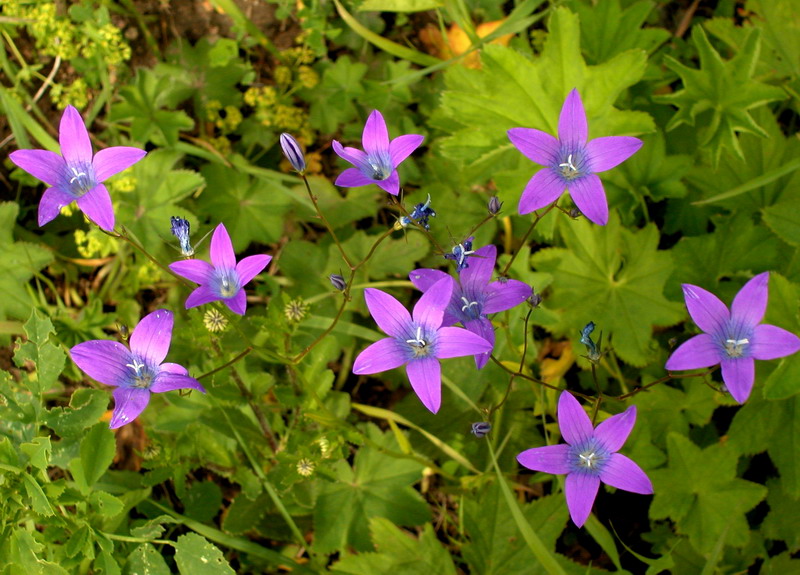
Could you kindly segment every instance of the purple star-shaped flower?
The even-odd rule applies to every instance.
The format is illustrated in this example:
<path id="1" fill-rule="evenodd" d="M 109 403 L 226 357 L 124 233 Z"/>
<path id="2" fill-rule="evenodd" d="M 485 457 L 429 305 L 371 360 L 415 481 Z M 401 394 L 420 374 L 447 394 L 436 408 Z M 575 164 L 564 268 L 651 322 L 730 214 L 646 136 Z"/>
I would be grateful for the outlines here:
<path id="1" fill-rule="evenodd" d="M 235 314 L 244 315 L 246 308 L 246 295 L 243 287 L 264 269 L 273 258 L 268 255 L 255 255 L 246 257 L 237 263 L 231 240 L 224 224 L 219 224 L 213 234 L 210 244 L 211 265 L 207 261 L 193 259 L 177 261 L 169 265 L 170 269 L 177 274 L 201 285 L 190 294 L 185 303 L 186 310 L 213 301 L 223 301 Z"/>
<path id="2" fill-rule="evenodd" d="M 583 526 L 591 511 L 601 481 L 615 488 L 641 494 L 653 494 L 653 488 L 649 478 L 637 464 L 627 457 L 617 452 L 626 441 L 635 423 L 637 409 L 632 405 L 621 414 L 614 415 L 601 423 L 595 428 L 579 402 L 568 392 L 564 391 L 558 400 L 558 421 L 562 436 L 567 443 L 528 449 L 517 456 L 518 463 L 531 470 L 555 474 L 566 474 L 565 491 L 568 509 L 573 522 L 579 527 Z"/>
<path id="3" fill-rule="evenodd" d="M 336 139 L 331 143 L 337 155 L 356 166 L 346 169 L 335 181 L 336 185 L 346 187 L 364 186 L 373 183 L 392 195 L 399 195 L 399 178 L 396 167 L 424 142 L 424 136 L 412 134 L 400 136 L 390 141 L 385 120 L 379 111 L 375 110 L 368 117 L 363 131 L 362 140 L 364 151 L 350 147 L 343 147 Z"/>
<path id="4" fill-rule="evenodd" d="M 490 351 L 492 347 L 485 339 L 462 328 L 442 327 L 442 321 L 454 287 L 453 279 L 447 276 L 432 286 L 419 300 L 414 307 L 413 316 L 391 295 L 374 288 L 365 288 L 365 298 L 369 311 L 380 328 L 390 336 L 372 344 L 360 353 L 353 364 L 353 374 L 373 374 L 405 365 L 411 386 L 426 408 L 435 413 L 439 410 L 441 399 L 441 371 L 439 359 L 478 354 Z"/>
<path id="5" fill-rule="evenodd" d="M 527 158 L 546 167 L 534 175 L 526 186 L 519 203 L 519 214 L 526 214 L 546 206 L 557 200 L 566 188 L 577 206 L 590 221 L 603 226 L 608 222 L 608 206 L 603 186 L 596 172 L 603 172 L 616 166 L 634 154 L 644 143 L 637 138 L 618 136 L 596 138 L 587 142 L 588 132 L 586 115 L 578 91 L 574 88 L 566 98 L 559 118 L 558 139 L 540 130 L 524 128 L 513 128 L 508 131 L 509 139 Z"/>
<path id="6" fill-rule="evenodd" d="M 521 281 L 510 279 L 490 282 L 494 269 L 497 251 L 495 245 L 487 245 L 476 250 L 471 258 L 471 265 L 460 272 L 459 281 L 454 287 L 450 301 L 445 311 L 442 324 L 446 326 L 451 326 L 459 322 L 469 331 L 485 339 L 494 347 L 495 335 L 491 321 L 487 318 L 487 314 L 508 310 L 522 303 L 531 296 L 532 290 L 530 286 Z M 409 278 L 416 288 L 426 293 L 439 281 L 450 276 L 441 270 L 427 269 L 419 269 L 411 272 Z M 474 355 L 477 368 L 481 369 L 488 361 L 492 350 Z"/>
<path id="7" fill-rule="evenodd" d="M 65 110 L 60 121 L 59 140 L 62 155 L 46 150 L 18 150 L 8 155 L 13 163 L 50 186 L 44 193 L 38 208 L 38 223 L 41 227 L 55 218 L 63 206 L 75 201 L 86 216 L 105 231 L 113 231 L 115 220 L 110 195 L 103 182 L 111 176 L 126 169 L 146 156 L 145 150 L 122 146 L 103 149 L 93 155 L 89 134 L 77 109 L 69 105 Z"/>
<path id="8" fill-rule="evenodd" d="M 130 349 L 118 342 L 109 340 L 93 340 L 78 344 L 71 349 L 72 358 L 79 368 L 94 379 L 104 384 L 116 387 L 113 393 L 115 404 L 109 428 L 114 429 L 133 421 L 148 405 L 151 393 L 160 393 L 178 389 L 195 389 L 205 394 L 205 389 L 196 379 L 189 377 L 187 369 L 178 364 L 163 362 L 169 350 L 173 325 L 173 313 L 166 310 L 157 310 L 144 317 L 130 335 Z"/>
<path id="9" fill-rule="evenodd" d="M 694 322 L 704 333 L 694 336 L 679 346 L 664 365 L 667 370 L 683 370 L 705 368 L 721 364 L 722 378 L 734 399 L 740 404 L 745 402 L 750 395 L 754 382 L 754 359 L 769 360 L 790 355 L 800 350 L 800 337 L 774 325 L 761 324 L 767 306 L 769 272 L 764 272 L 750 279 L 735 296 L 730 311 L 721 300 L 711 293 L 697 286 L 686 284 L 682 285 L 687 308 Z"/>

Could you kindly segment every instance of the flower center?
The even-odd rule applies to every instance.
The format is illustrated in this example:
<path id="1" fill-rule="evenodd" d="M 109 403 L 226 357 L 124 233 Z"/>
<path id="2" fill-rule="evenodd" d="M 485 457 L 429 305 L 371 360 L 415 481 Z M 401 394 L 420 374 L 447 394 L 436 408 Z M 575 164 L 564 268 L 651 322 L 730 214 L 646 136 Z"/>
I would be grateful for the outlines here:
<path id="1" fill-rule="evenodd" d="M 69 191 L 77 198 L 81 197 L 95 186 L 93 171 L 91 166 L 83 165 L 69 165 L 67 174 Z"/>
<path id="2" fill-rule="evenodd" d="M 580 163 L 576 154 L 569 153 L 565 159 L 560 163 L 558 165 L 558 169 L 561 176 L 568 181 L 574 180 L 583 175 L 579 165 Z"/>
<path id="3" fill-rule="evenodd" d="M 463 313 L 471 319 L 478 319 L 481 314 L 481 306 L 478 301 L 469 301 L 467 297 L 462 296 L 461 299 L 464 305 L 462 305 L 461 309 L 462 313 Z"/>
<path id="4" fill-rule="evenodd" d="M 393 171 L 390 158 L 387 154 L 382 154 L 378 155 L 370 155 L 367 159 L 367 169 L 362 171 L 366 176 L 374 180 L 385 180 L 389 178 Z"/>
<path id="5" fill-rule="evenodd" d="M 141 363 L 138 358 L 134 358 L 132 364 L 126 364 L 126 367 L 130 367 L 133 371 L 134 375 L 131 382 L 130 387 L 144 389 L 149 389 L 153 382 L 154 376 L 151 370 L 147 367 L 145 363 Z"/>
<path id="6" fill-rule="evenodd" d="M 241 288 L 239 280 L 238 273 L 233 269 L 216 269 L 216 291 L 219 296 L 224 299 L 234 298 Z"/>
<path id="7" fill-rule="evenodd" d="M 606 449 L 593 438 L 583 443 L 572 448 L 572 464 L 575 470 L 594 473 L 598 473 L 603 468 L 610 454 Z"/>
<path id="8" fill-rule="evenodd" d="M 422 338 L 422 327 L 417 325 L 416 336 L 410 339 L 405 340 L 409 347 L 412 353 L 412 358 L 418 358 L 427 357 L 431 352 L 430 343 Z"/>
<path id="9" fill-rule="evenodd" d="M 724 347 L 725 351 L 729 358 L 738 358 L 744 356 L 746 349 L 750 342 L 747 338 L 743 338 L 739 339 L 726 339 Z"/>

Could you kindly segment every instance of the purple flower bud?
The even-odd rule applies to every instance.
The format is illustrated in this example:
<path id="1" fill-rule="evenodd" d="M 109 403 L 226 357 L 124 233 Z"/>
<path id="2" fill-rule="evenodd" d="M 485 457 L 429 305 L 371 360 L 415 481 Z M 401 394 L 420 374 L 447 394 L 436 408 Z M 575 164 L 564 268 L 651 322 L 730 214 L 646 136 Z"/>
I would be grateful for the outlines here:
<path id="1" fill-rule="evenodd" d="M 471 424 L 471 433 L 478 438 L 482 438 L 490 432 L 492 428 L 491 424 L 487 422 L 476 422 Z"/>
<path id="2" fill-rule="evenodd" d="M 531 295 L 527 300 L 530 305 L 534 308 L 538 307 L 541 303 L 543 299 L 541 295 L 532 291 Z"/>
<path id="3" fill-rule="evenodd" d="M 496 195 L 490 198 L 488 205 L 488 210 L 491 215 L 497 215 L 501 209 L 503 204 Z"/>
<path id="4" fill-rule="evenodd" d="M 179 217 L 171 216 L 171 233 L 178 238 L 180 244 L 181 254 L 185 257 L 189 257 L 193 256 L 195 252 L 190 242 L 190 225 L 188 220 Z"/>
<path id="5" fill-rule="evenodd" d="M 338 274 L 332 274 L 329 276 L 329 280 L 332 286 L 339 291 L 344 291 L 347 285 L 345 280 L 342 275 Z"/>
<path id="6" fill-rule="evenodd" d="M 304 155 L 300 146 L 294 137 L 287 133 L 282 133 L 279 139 L 283 153 L 293 168 L 295 170 L 300 174 L 304 173 L 306 169 L 306 165 Z"/>

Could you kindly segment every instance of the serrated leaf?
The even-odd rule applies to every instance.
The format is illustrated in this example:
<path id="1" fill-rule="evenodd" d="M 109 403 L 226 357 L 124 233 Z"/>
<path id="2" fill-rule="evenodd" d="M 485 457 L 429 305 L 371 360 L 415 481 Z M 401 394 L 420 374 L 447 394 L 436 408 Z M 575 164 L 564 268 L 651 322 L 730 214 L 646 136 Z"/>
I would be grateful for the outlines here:
<path id="1" fill-rule="evenodd" d="M 171 575 L 171 571 L 165 561 L 152 544 L 142 544 L 135 548 L 128 557 L 125 571 L 126 575 Z"/>
<path id="2" fill-rule="evenodd" d="M 49 460 L 52 449 L 50 437 L 35 437 L 31 443 L 22 443 L 19 450 L 28 456 L 30 465 L 44 472 L 46 471 L 49 464 Z"/>
<path id="3" fill-rule="evenodd" d="M 94 490 L 90 495 L 88 500 L 93 509 L 96 510 L 99 515 L 105 518 L 112 518 L 119 514 L 125 506 L 122 500 L 110 494 L 103 491 Z"/>
<path id="4" fill-rule="evenodd" d="M 185 494 L 181 499 L 185 509 L 184 513 L 186 516 L 201 522 L 209 521 L 219 512 L 222 501 L 222 493 L 220 488 L 216 483 L 209 481 L 195 482 L 187 489 Z"/>
<path id="5" fill-rule="evenodd" d="M 235 575 L 234 571 L 224 557 L 220 549 L 201 536 L 194 533 L 189 533 L 179 537 L 175 544 L 175 560 L 182 575 Z"/>
<path id="6" fill-rule="evenodd" d="M 25 329 L 28 341 L 24 343 L 18 343 L 14 358 L 17 365 L 22 365 L 26 360 L 34 363 L 36 367 L 36 380 L 28 380 L 33 392 L 37 395 L 50 388 L 55 384 L 66 362 L 66 355 L 63 350 L 49 341 L 50 335 L 55 333 L 52 323 L 48 317 L 42 316 L 34 309 L 25 325 Z"/>
<path id="7" fill-rule="evenodd" d="M 33 511 L 42 516 L 50 516 L 55 513 L 47 497 L 39 484 L 34 477 L 27 473 L 22 474 L 23 483 Z"/>
<path id="8" fill-rule="evenodd" d="M 795 247 L 800 247 L 800 197 L 793 197 L 789 196 L 774 204 L 765 208 L 762 212 L 764 223 L 779 237 L 787 243 Z"/>
<path id="9" fill-rule="evenodd" d="M 47 414 L 45 423 L 51 428 L 62 438 L 77 438 L 83 435 L 83 430 L 95 424 L 105 412 L 108 404 L 108 395 L 105 391 L 87 388 L 79 388 L 72 393 L 69 407 L 54 407 Z"/>

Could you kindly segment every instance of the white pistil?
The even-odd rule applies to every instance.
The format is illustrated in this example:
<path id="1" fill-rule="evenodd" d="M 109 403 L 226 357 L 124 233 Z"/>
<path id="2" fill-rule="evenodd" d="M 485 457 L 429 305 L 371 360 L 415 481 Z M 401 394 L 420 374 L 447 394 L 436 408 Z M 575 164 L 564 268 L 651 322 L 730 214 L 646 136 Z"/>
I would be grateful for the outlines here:
<path id="1" fill-rule="evenodd" d="M 472 306 L 477 306 L 479 302 L 475 301 L 470 302 L 467 298 L 462 296 L 461 299 L 464 303 L 465 305 L 461 307 L 462 312 L 466 313 L 470 310 Z"/>
<path id="2" fill-rule="evenodd" d="M 732 358 L 741 357 L 744 352 L 744 347 L 750 343 L 749 339 L 745 338 L 739 339 L 731 339 L 726 339 L 725 345 L 725 349 L 728 356 Z"/>
<path id="3" fill-rule="evenodd" d="M 578 171 L 576 166 L 573 163 L 573 159 L 572 161 L 573 155 L 569 153 L 567 160 L 567 162 L 559 164 L 559 167 L 565 168 L 569 169 L 573 173 Z"/>
<path id="4" fill-rule="evenodd" d="M 128 367 L 132 368 L 137 376 L 140 376 L 140 372 L 143 367 L 145 367 L 145 363 L 139 363 L 138 359 L 134 359 L 132 364 L 126 364 L 126 367 Z"/>
<path id="5" fill-rule="evenodd" d="M 472 255 L 476 252 L 473 250 L 466 250 L 462 244 L 458 244 L 457 248 L 460 248 L 458 256 L 458 267 L 463 266 L 464 263 L 469 255 Z M 456 253 L 457 249 L 454 249 L 453 252 Z"/>
<path id="6" fill-rule="evenodd" d="M 593 469 L 596 463 L 596 452 L 592 452 L 585 456 L 582 452 L 579 456 L 582 461 L 582 465 L 590 469 Z"/>
<path id="7" fill-rule="evenodd" d="M 74 175 L 69 181 L 70 184 L 72 184 L 77 180 L 82 177 L 86 176 L 86 173 L 82 172 L 78 172 L 78 170 L 74 167 L 70 167 L 71 170 Z"/>
<path id="8" fill-rule="evenodd" d="M 407 341 L 405 342 L 414 347 L 421 349 L 427 347 L 427 342 L 420 336 L 422 335 L 421 330 L 421 326 L 417 326 L 416 337 L 417 338 L 405 340 Z"/>

